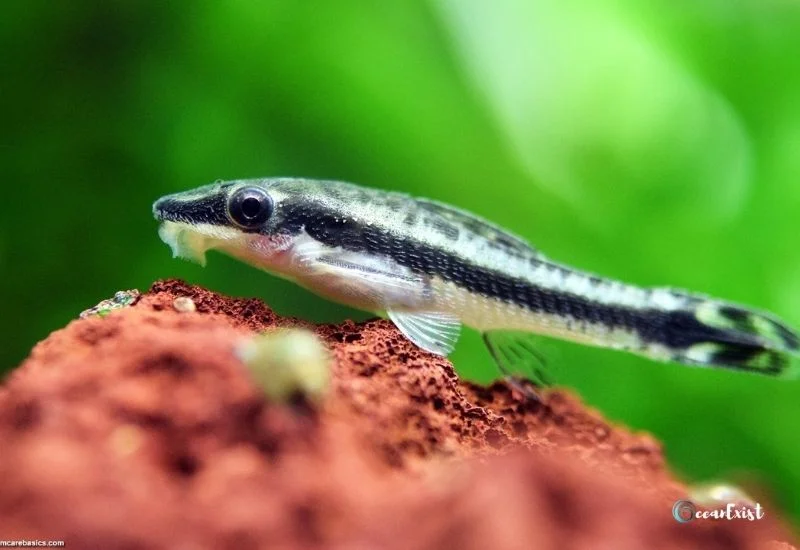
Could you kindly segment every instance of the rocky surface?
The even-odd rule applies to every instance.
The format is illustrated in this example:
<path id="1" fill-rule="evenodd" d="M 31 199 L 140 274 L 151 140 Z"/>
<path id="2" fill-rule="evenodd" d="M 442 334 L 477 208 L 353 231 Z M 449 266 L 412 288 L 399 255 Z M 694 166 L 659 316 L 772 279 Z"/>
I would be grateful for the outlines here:
<path id="1" fill-rule="evenodd" d="M 0 390 L 0 538 L 60 539 L 70 548 L 202 548 L 494 549 L 636 549 L 649 548 L 790 549 L 788 532 L 772 514 L 759 521 L 696 520 L 682 525 L 672 517 L 673 502 L 686 497 L 687 488 L 667 471 L 658 441 L 608 423 L 567 391 L 544 391 L 540 403 L 528 400 L 502 383 L 483 389 L 460 381 L 449 361 L 415 349 L 386 320 L 314 327 L 278 316 L 259 300 L 230 299 L 178 281 L 159 282 L 133 306 L 73 322 L 37 345 L 26 362 L 10 374 Z M 233 349 L 255 332 L 296 325 L 312 328 L 328 345 L 333 355 L 330 390 L 318 403 L 297 398 L 286 404 L 269 402 Z M 173 308 L 175 298 L 190 297 L 197 308 Z"/>

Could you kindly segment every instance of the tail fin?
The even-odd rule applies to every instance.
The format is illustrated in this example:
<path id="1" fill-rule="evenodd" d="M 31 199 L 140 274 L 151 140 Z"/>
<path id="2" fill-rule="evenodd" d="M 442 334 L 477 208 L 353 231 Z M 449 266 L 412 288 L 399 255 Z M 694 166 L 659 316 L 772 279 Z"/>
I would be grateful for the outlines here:
<path id="1" fill-rule="evenodd" d="M 800 373 L 800 339 L 797 333 L 778 320 L 767 314 L 733 304 L 710 300 L 697 299 L 686 309 L 668 313 L 663 328 L 668 336 L 675 360 L 689 364 L 715 366 L 776 376 L 797 377 Z"/>

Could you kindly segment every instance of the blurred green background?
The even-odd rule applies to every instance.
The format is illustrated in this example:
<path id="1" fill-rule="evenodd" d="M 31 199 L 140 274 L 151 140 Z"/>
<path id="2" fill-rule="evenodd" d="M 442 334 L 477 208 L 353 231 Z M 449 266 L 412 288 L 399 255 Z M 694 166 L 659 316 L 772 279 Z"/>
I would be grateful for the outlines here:
<path id="1" fill-rule="evenodd" d="M 340 179 L 432 197 L 477 212 L 521 234 L 554 259 L 639 284 L 683 287 L 766 308 L 800 327 L 800 3 L 788 0 L 531 1 L 305 2 L 294 1 L 118 2 L 22 2 L 6 5 L 0 27 L 3 64 L 2 230 L 0 237 L 3 300 L 1 366 L 12 369 L 38 340 L 118 289 L 147 288 L 154 279 L 177 276 L 228 294 L 261 297 L 280 313 L 323 321 L 366 316 L 323 301 L 292 285 L 215 254 L 206 269 L 173 259 L 158 238 L 149 207 L 158 196 L 221 179 L 285 175 Z M 549 342 L 547 352 L 559 378 L 612 418 L 660 437 L 673 468 L 689 480 L 713 478 L 755 479 L 773 493 L 779 505 L 800 519 L 800 383 L 656 363 L 609 351 Z M 486 381 L 497 374 L 476 334 L 468 333 L 453 358 L 462 374 Z"/>

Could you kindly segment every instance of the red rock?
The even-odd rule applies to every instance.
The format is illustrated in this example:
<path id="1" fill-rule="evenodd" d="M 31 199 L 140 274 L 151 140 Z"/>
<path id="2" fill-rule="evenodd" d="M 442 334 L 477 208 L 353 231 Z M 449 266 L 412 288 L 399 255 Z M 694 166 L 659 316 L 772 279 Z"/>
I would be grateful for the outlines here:
<path id="1" fill-rule="evenodd" d="M 312 327 L 333 350 L 332 388 L 319 405 L 299 401 L 287 406 L 267 402 L 233 352 L 236 343 L 251 333 L 303 322 L 279 318 L 260 301 L 232 299 L 177 281 L 160 281 L 132 307 L 71 323 L 36 346 L 28 360 L 10 375 L 0 390 L 0 538 L 59 539 L 70 548 L 277 548 L 493 549 L 790 548 L 788 532 L 772 513 L 759 522 L 698 520 L 683 525 L 672 519 L 672 505 L 688 491 L 667 469 L 658 441 L 611 424 L 566 391 L 543 391 L 541 403 L 530 402 L 501 383 L 485 389 L 461 382 L 449 362 L 414 348 L 386 320 Z M 191 297 L 198 311 L 178 313 L 170 305 L 179 296 Z"/>

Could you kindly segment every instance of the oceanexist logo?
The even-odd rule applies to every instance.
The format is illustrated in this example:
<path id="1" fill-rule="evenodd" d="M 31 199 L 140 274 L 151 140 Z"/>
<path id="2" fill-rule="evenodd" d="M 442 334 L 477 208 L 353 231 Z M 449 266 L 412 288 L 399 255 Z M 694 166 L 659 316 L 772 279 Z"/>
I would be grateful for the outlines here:
<path id="1" fill-rule="evenodd" d="M 672 511 L 674 519 L 681 523 L 686 523 L 696 519 L 735 520 L 742 520 L 753 521 L 762 519 L 765 514 L 760 504 L 756 503 L 752 506 L 734 503 L 729 503 L 723 508 L 698 510 L 696 505 L 692 502 L 687 500 L 677 500 L 674 505 Z"/>

